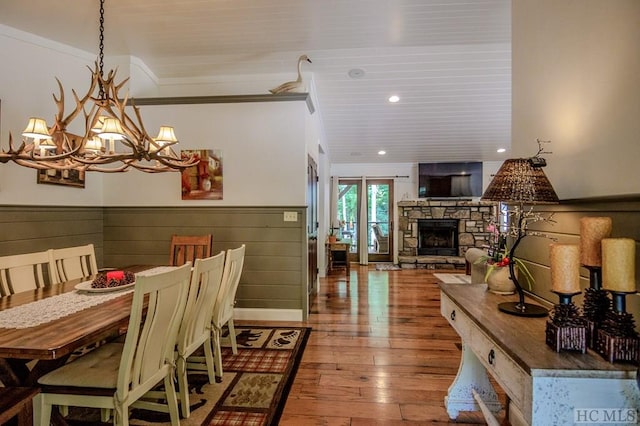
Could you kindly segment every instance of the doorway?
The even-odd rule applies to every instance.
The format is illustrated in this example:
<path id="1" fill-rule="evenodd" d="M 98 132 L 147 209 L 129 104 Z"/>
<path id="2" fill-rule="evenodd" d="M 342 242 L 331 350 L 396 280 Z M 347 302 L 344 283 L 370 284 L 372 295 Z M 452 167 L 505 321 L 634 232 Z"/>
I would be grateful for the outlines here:
<path id="1" fill-rule="evenodd" d="M 348 179 L 340 179 L 338 185 L 338 193 L 337 212 L 341 238 L 350 240 L 351 244 L 349 256 L 350 261 L 358 262 L 360 258 L 360 253 L 362 249 L 366 250 L 368 262 L 389 262 L 393 260 L 393 225 L 392 221 L 393 215 L 393 179 L 366 179 L 366 200 L 362 200 L 362 180 Z M 366 209 L 366 238 L 362 238 L 359 234 L 362 209 Z"/>
<path id="2" fill-rule="evenodd" d="M 307 176 L 307 233 L 308 255 L 308 276 L 307 281 L 308 285 L 307 294 L 308 300 L 307 307 L 310 311 L 311 305 L 311 301 L 317 291 L 318 265 L 318 253 L 317 246 L 318 240 L 317 236 L 318 222 L 318 180 L 317 165 L 311 156 L 308 157 Z"/>

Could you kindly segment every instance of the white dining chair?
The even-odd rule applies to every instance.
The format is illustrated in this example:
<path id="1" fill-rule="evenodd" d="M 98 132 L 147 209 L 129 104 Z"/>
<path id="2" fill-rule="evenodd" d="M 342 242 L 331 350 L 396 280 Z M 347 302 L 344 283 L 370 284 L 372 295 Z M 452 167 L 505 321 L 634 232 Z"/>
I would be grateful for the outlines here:
<path id="1" fill-rule="evenodd" d="M 173 378 L 175 349 L 179 328 L 185 311 L 192 265 L 188 263 L 181 267 L 154 275 L 137 276 L 128 328 L 124 343 L 116 342 L 107 343 L 97 349 L 42 376 L 38 381 L 42 391 L 34 398 L 34 425 L 49 426 L 53 405 L 102 408 L 104 414 L 110 410 L 115 412 L 114 425 L 129 425 L 129 408 L 134 407 L 169 412 L 172 425 L 179 425 L 178 403 Z M 164 383 L 163 404 L 156 400 L 143 400 L 144 395 L 160 383 Z M 145 310 L 145 297 L 149 302 Z"/>
<path id="2" fill-rule="evenodd" d="M 221 284 L 224 268 L 225 252 L 220 252 L 218 255 L 204 259 L 196 259 L 190 282 L 189 294 L 183 320 L 179 331 L 177 347 L 177 377 L 179 389 L 180 403 L 183 417 L 188 418 L 190 414 L 189 393 L 187 370 L 206 370 L 211 384 L 215 383 L 214 362 L 212 346 L 211 318 L 213 310 Z M 204 351 L 204 357 L 193 357 L 194 352 L 202 347 Z"/>
<path id="3" fill-rule="evenodd" d="M 87 245 L 63 248 L 50 250 L 51 258 L 52 275 L 55 276 L 58 283 L 80 278 L 90 277 L 98 272 L 95 252 L 93 243 Z"/>
<path id="4" fill-rule="evenodd" d="M 245 245 L 243 244 L 240 248 L 227 250 L 221 287 L 213 310 L 212 327 L 215 366 L 217 381 L 221 381 L 223 372 L 222 368 L 221 345 L 222 331 L 224 326 L 227 325 L 233 354 L 237 354 L 237 346 L 234 323 L 233 319 L 236 293 L 242 272 L 243 268 L 245 252 Z"/>
<path id="5" fill-rule="evenodd" d="M 50 275 L 50 255 L 49 251 L 13 255 L 0 257 L 0 295 L 5 296 L 25 291 L 37 289 L 58 281 Z"/>

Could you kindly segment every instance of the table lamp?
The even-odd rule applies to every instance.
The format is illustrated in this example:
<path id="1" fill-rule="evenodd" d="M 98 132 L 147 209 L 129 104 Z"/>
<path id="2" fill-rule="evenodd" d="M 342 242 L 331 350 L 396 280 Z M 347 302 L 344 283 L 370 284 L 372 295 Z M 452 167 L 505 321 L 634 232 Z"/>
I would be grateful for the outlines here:
<path id="1" fill-rule="evenodd" d="M 547 164 L 543 157 L 534 156 L 530 158 L 509 159 L 504 162 L 481 197 L 482 200 L 496 201 L 514 204 L 519 204 L 519 208 L 515 213 L 515 219 L 517 223 L 517 229 L 511 223 L 509 227 L 515 231 L 515 240 L 509 252 L 509 269 L 510 277 L 516 288 L 519 298 L 519 302 L 507 302 L 497 305 L 500 311 L 518 316 L 535 317 L 547 316 L 548 312 L 545 307 L 524 302 L 524 292 L 516 277 L 514 257 L 515 251 L 521 241 L 526 235 L 527 224 L 522 207 L 526 204 L 553 204 L 558 203 L 558 198 L 551 184 L 542 169 Z"/>

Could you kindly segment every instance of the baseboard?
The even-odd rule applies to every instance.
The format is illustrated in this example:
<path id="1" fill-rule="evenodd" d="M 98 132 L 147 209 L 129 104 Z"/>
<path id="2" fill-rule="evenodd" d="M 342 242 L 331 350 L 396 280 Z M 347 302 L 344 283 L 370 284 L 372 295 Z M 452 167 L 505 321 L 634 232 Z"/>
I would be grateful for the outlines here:
<path id="1" fill-rule="evenodd" d="M 302 310 L 286 309 L 271 309 L 249 308 L 234 308 L 234 320 L 246 320 L 269 321 L 302 321 L 303 319 Z"/>

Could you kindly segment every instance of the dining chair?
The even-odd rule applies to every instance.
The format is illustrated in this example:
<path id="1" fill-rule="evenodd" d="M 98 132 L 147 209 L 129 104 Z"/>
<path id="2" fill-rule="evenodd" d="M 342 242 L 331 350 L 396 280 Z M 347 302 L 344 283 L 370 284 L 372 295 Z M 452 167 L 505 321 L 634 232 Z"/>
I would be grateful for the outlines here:
<path id="1" fill-rule="evenodd" d="M 177 352 L 177 377 L 182 414 L 184 418 L 188 418 L 190 414 L 189 393 L 187 370 L 207 370 L 209 383 L 214 384 L 215 380 L 211 325 L 212 313 L 222 281 L 224 266 L 225 252 L 221 251 L 218 255 L 204 259 L 196 259 L 192 273 L 185 312 L 178 335 Z M 204 357 L 193 357 L 194 352 L 203 346 L 204 351 Z"/>
<path id="2" fill-rule="evenodd" d="M 56 284 L 74 279 L 89 277 L 97 273 L 98 271 L 94 247 L 93 243 L 87 245 L 63 248 L 50 250 L 52 274 L 56 277 Z"/>
<path id="3" fill-rule="evenodd" d="M 213 311 L 212 325 L 214 354 L 216 377 L 216 381 L 221 381 L 223 372 L 222 368 L 221 345 L 222 329 L 227 324 L 233 355 L 237 354 L 237 345 L 233 318 L 236 293 L 243 268 L 245 252 L 245 245 L 243 244 L 238 249 L 227 249 L 221 287 Z"/>
<path id="4" fill-rule="evenodd" d="M 158 274 L 146 276 L 137 276 L 134 292 L 129 323 L 124 343 L 116 342 L 108 343 L 65 365 L 42 376 L 38 381 L 42 391 L 34 399 L 34 425 L 49 426 L 53 405 L 101 408 L 104 412 L 115 411 L 114 425 L 129 425 L 129 408 L 134 407 L 169 412 L 172 425 L 179 425 L 178 403 L 173 379 L 175 346 L 180 325 L 186 305 L 192 264 L 188 263 L 180 267 Z M 160 383 L 164 384 L 163 400 L 167 403 L 162 405 L 158 400 L 143 400 L 144 395 Z M 145 310 L 145 297 L 149 301 Z"/>
<path id="5" fill-rule="evenodd" d="M 0 296 L 5 296 L 25 291 L 36 289 L 57 282 L 51 275 L 49 266 L 50 262 L 50 255 L 48 250 L 40 252 L 12 255 L 0 257 Z"/>
<path id="6" fill-rule="evenodd" d="M 194 263 L 196 258 L 206 258 L 211 256 L 212 246 L 213 242 L 211 233 L 206 235 L 191 236 L 177 235 L 173 235 L 171 241 L 170 256 L 169 265 L 174 266 L 179 266 L 188 261 Z"/>

